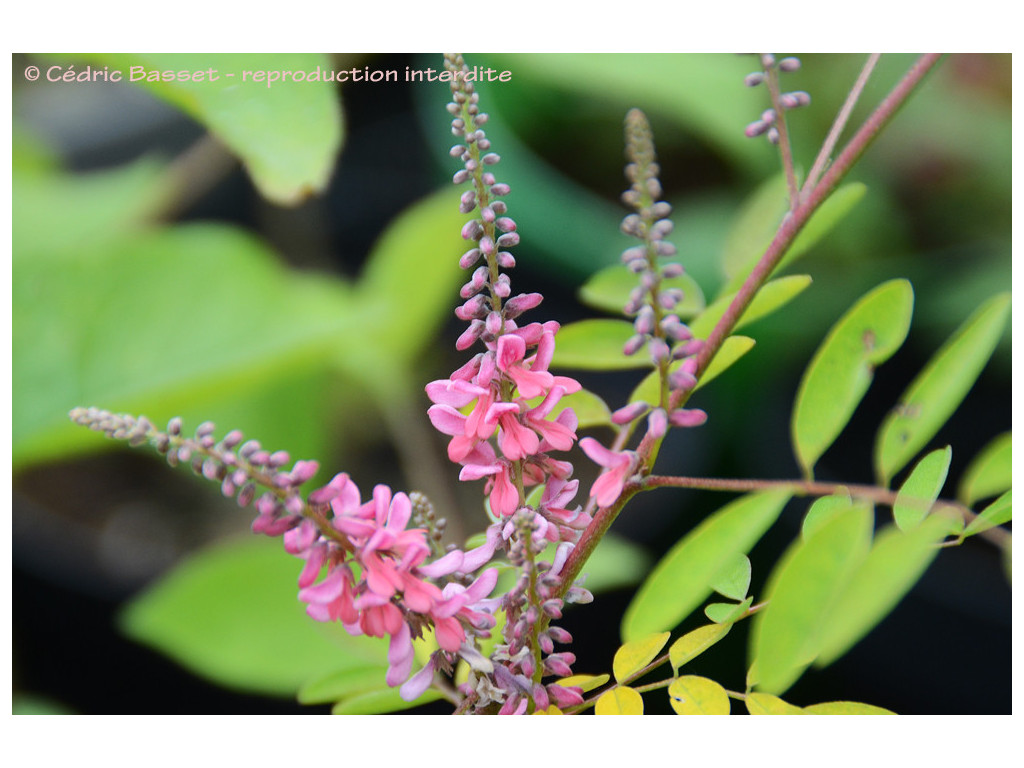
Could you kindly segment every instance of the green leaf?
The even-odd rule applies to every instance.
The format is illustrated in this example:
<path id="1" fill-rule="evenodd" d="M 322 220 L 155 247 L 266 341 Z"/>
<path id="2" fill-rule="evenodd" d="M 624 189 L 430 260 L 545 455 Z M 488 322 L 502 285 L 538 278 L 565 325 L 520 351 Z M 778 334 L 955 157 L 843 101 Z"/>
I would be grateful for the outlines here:
<path id="1" fill-rule="evenodd" d="M 625 683 L 654 659 L 667 642 L 670 636 L 669 632 L 653 634 L 643 638 L 624 643 L 617 651 L 613 660 L 613 674 L 617 683 Z"/>
<path id="2" fill-rule="evenodd" d="M 317 675 L 306 682 L 298 691 L 297 698 L 300 704 L 319 704 L 330 703 L 368 691 L 380 688 L 388 669 L 387 665 L 342 669 L 323 675 Z"/>
<path id="3" fill-rule="evenodd" d="M 241 159 L 257 187 L 267 199 L 281 205 L 294 205 L 326 188 L 342 143 L 342 118 L 335 83 L 309 79 L 311 73 L 332 71 L 330 60 L 320 53 L 150 53 L 142 54 L 104 54 L 97 59 L 127 73 L 130 67 L 144 67 L 148 77 L 136 82 L 206 126 L 210 132 Z M 148 79 L 149 72 L 212 70 L 217 79 L 154 82 Z M 287 72 L 303 74 L 304 82 L 253 83 L 251 73 L 264 71 L 271 75 Z"/>
<path id="4" fill-rule="evenodd" d="M 786 702 L 780 698 L 773 695 L 760 692 L 746 693 L 745 704 L 750 715 L 802 715 L 806 712 L 801 708 Z"/>
<path id="5" fill-rule="evenodd" d="M 552 367 L 588 370 L 617 370 L 652 367 L 650 356 L 641 352 L 631 356 L 623 355 L 623 347 L 634 333 L 632 324 L 623 320 L 603 319 L 592 319 L 574 322 L 561 327 L 556 337 L 556 347 L 552 363 Z"/>
<path id="6" fill-rule="evenodd" d="M 715 578 L 711 585 L 712 589 L 722 595 L 740 601 L 746 597 L 751 578 L 751 567 L 750 560 L 745 554 L 741 554 Z"/>
<path id="7" fill-rule="evenodd" d="M 964 537 L 977 534 L 1010 521 L 1012 517 L 1012 491 L 1007 491 L 985 508 L 966 528 L 963 533 Z"/>
<path id="8" fill-rule="evenodd" d="M 641 586 L 626 610 L 621 629 L 623 639 L 629 641 L 654 632 L 671 630 L 701 603 L 712 590 L 710 583 L 740 554 L 748 552 L 774 522 L 791 496 L 787 491 L 766 491 L 746 495 L 724 506 L 701 523 L 668 552 Z"/>
<path id="9" fill-rule="evenodd" d="M 1010 431 L 996 437 L 977 454 L 963 474 L 959 486 L 958 497 L 961 502 L 970 507 L 978 500 L 1002 493 L 1011 487 L 1012 475 L 1012 436 Z"/>
<path id="10" fill-rule="evenodd" d="M 130 637 L 167 655 L 189 670 L 225 687 L 268 695 L 293 696 L 306 681 L 333 671 L 387 667 L 387 643 L 375 638 L 349 636 L 338 625 L 323 625 L 309 618 L 297 598 L 299 561 L 282 551 L 279 541 L 248 536 L 216 545 L 190 557 L 129 603 L 118 619 L 122 630 Z"/>
<path id="11" fill-rule="evenodd" d="M 401 711 L 437 700 L 442 696 L 435 690 L 428 690 L 413 702 L 407 702 L 401 698 L 399 688 L 380 687 L 375 690 L 362 692 L 338 702 L 332 709 L 332 715 L 359 715 L 382 714 Z"/>
<path id="12" fill-rule="evenodd" d="M 579 430 L 600 426 L 613 426 L 610 409 L 602 398 L 589 390 L 581 389 L 576 392 L 563 396 L 556 407 L 556 413 L 566 408 L 572 408 L 577 417 Z M 543 401 L 544 395 L 528 401 L 532 408 L 538 405 Z"/>
<path id="13" fill-rule="evenodd" d="M 921 576 L 938 553 L 937 543 L 943 539 L 948 529 L 948 521 L 932 515 L 912 530 L 904 532 L 891 525 L 878 534 L 866 558 L 856 569 L 821 623 L 821 633 L 818 656 L 814 665 L 821 667 L 831 663 L 840 657 L 883 619 L 899 602 Z"/>
<path id="14" fill-rule="evenodd" d="M 893 280 L 880 285 L 860 299 L 831 329 L 803 374 L 794 406 L 791 428 L 792 439 L 798 460 L 806 477 L 813 477 L 813 466 L 844 428 L 869 387 L 875 368 L 889 358 L 902 344 L 909 328 L 913 304 L 912 288 L 907 280 Z"/>
<path id="15" fill-rule="evenodd" d="M 784 186 L 776 179 L 764 185 L 748 214 L 749 219 L 742 221 L 746 231 L 737 230 L 735 237 L 730 238 L 731 250 L 727 253 L 728 263 L 727 274 L 731 277 L 723 291 L 730 292 L 738 289 L 767 249 L 777 231 L 787 207 L 787 199 Z M 865 184 L 854 182 L 839 187 L 814 213 L 798 235 L 777 267 L 776 271 L 783 269 L 805 253 L 840 223 L 863 197 L 867 190 Z M 773 217 L 775 224 L 768 229 Z"/>
<path id="16" fill-rule="evenodd" d="M 756 262 L 767 248 L 776 232 L 788 208 L 786 177 L 780 173 L 763 182 L 741 205 L 731 225 L 722 255 L 722 263 L 725 274 L 730 278 L 724 292 L 735 293 Z"/>
<path id="17" fill-rule="evenodd" d="M 753 597 L 748 597 L 740 603 L 712 603 L 705 607 L 705 615 L 711 620 L 717 623 L 731 624 L 744 615 L 752 603 Z"/>
<path id="18" fill-rule="evenodd" d="M 767 282 L 757 293 L 734 327 L 734 331 L 752 323 L 780 309 L 810 286 L 812 279 L 807 275 L 796 275 L 783 277 Z M 735 291 L 717 299 L 694 320 L 688 324 L 695 337 L 706 339 L 724 314 L 736 295 Z"/>
<path id="19" fill-rule="evenodd" d="M 363 325 L 368 344 L 384 362 L 397 356 L 404 362 L 412 361 L 433 340 L 450 313 L 458 294 L 458 285 L 464 278 L 457 262 L 466 245 L 459 234 L 466 217 L 458 211 L 458 190 L 444 189 L 410 206 L 391 222 L 371 250 L 358 284 L 358 304 L 353 310 L 374 321 Z M 378 387 L 379 377 L 375 366 L 371 368 L 357 364 L 351 368 Z M 401 290 L 402 285 L 415 286 L 416 290 Z"/>
<path id="20" fill-rule="evenodd" d="M 858 702 L 836 701 L 811 705 L 803 709 L 806 714 L 821 715 L 895 715 L 896 713 L 883 708 Z"/>
<path id="21" fill-rule="evenodd" d="M 698 676 L 684 676 L 676 679 L 669 685 L 668 692 L 672 708 L 678 715 L 730 715 L 730 704 L 728 694 L 720 684 L 707 678 Z"/>
<path id="22" fill-rule="evenodd" d="M 849 493 L 844 489 L 830 496 L 821 497 L 813 503 L 805 516 L 802 524 L 801 533 L 802 538 L 806 540 L 824 524 L 840 513 L 852 507 L 853 503 Z"/>
<path id="23" fill-rule="evenodd" d="M 945 482 L 952 457 L 951 446 L 933 451 L 920 460 L 901 487 L 894 504 L 893 511 L 896 524 L 900 529 L 906 531 L 918 525 L 925 517 L 938 497 Z"/>
<path id="24" fill-rule="evenodd" d="M 643 576 L 649 572 L 651 557 L 643 547 L 623 537 L 609 532 L 604 536 L 584 567 L 582 573 L 586 575 L 586 588 L 595 594 L 634 585 L 640 581 Z"/>
<path id="25" fill-rule="evenodd" d="M 638 275 L 630 271 L 624 264 L 614 264 L 600 270 L 591 276 L 579 290 L 580 301 L 588 306 L 621 315 L 625 306 L 629 301 L 631 292 L 639 285 Z M 683 291 L 683 299 L 672 312 L 684 320 L 693 316 L 705 308 L 705 300 L 702 291 L 694 279 L 686 274 L 674 278 L 662 279 L 661 289 L 676 288 Z"/>
<path id="26" fill-rule="evenodd" d="M 674 674 L 678 673 L 679 668 L 711 647 L 727 635 L 732 627 L 732 623 L 716 623 L 700 627 L 687 633 L 674 642 L 669 650 L 669 658 Z"/>
<path id="27" fill-rule="evenodd" d="M 698 390 L 722 373 L 749 351 L 755 344 L 753 339 L 743 336 L 729 336 L 724 342 L 706 370 L 701 376 L 694 391 Z M 652 404 L 656 404 L 660 401 L 658 372 L 655 370 L 646 376 L 630 395 L 629 402 L 643 401 Z M 675 371 L 682 365 L 682 361 L 676 361 L 670 367 L 670 371 Z"/>
<path id="28" fill-rule="evenodd" d="M 805 541 L 798 539 L 778 562 L 766 589 L 767 607 L 755 616 L 751 639 L 751 657 L 757 661 L 760 680 L 757 686 L 765 692 L 780 694 L 792 684 L 817 654 L 824 621 L 831 604 L 845 587 L 853 573 L 867 553 L 871 538 L 872 516 L 870 508 L 858 505 L 836 515 Z"/>
<path id="29" fill-rule="evenodd" d="M 643 715 L 643 701 L 639 693 L 632 688 L 620 686 L 605 692 L 596 702 L 595 715 Z"/>
<path id="30" fill-rule="evenodd" d="M 875 455 L 876 473 L 881 483 L 887 485 L 889 481 L 935 434 L 953 413 L 971 388 L 993 352 L 1003 332 L 1010 310 L 1010 293 L 994 296 L 969 317 L 935 354 L 901 397 L 899 404 L 884 420 L 876 438 Z"/>

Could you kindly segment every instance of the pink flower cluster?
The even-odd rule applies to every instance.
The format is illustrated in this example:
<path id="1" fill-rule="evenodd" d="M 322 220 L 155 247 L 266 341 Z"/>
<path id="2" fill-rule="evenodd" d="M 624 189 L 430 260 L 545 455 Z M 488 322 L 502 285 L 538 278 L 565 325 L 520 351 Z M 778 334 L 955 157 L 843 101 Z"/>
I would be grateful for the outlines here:
<path id="1" fill-rule="evenodd" d="M 519 508 L 521 501 L 512 470 L 516 462 L 522 462 L 522 482 L 525 487 L 545 483 L 550 476 L 563 488 L 572 472 L 571 463 L 550 458 L 548 451 L 570 449 L 576 438 L 577 417 L 571 408 L 562 409 L 554 419 L 549 418 L 563 396 L 580 389 L 580 383 L 568 377 L 551 375 L 548 370 L 554 348 L 557 323 L 533 323 L 519 329 L 513 321 L 505 320 L 505 334 L 484 342 L 488 350 L 477 355 L 448 379 L 431 382 L 425 389 L 434 405 L 427 410 L 434 427 L 451 438 L 448 448 L 449 459 L 463 466 L 459 480 L 468 481 L 487 478 L 486 491 L 493 515 L 507 518 Z M 498 453 L 489 441 L 497 433 Z M 527 351 L 535 345 L 537 352 L 527 357 Z"/>
<path id="2" fill-rule="evenodd" d="M 284 534 L 285 550 L 307 561 L 299 577 L 299 599 L 307 604 L 307 614 L 319 621 L 339 621 L 350 634 L 390 638 L 387 684 L 394 687 L 408 680 L 414 660 L 412 638 L 425 626 L 433 626 L 438 647 L 447 654 L 477 656 L 466 634 L 483 637 L 495 623 L 493 611 L 497 602 L 487 600 L 497 581 L 497 568 L 488 569 L 467 587 L 455 581 L 439 588 L 433 581 L 454 573 L 471 574 L 492 559 L 498 536 L 494 535 L 483 545 L 468 552 L 453 550 L 431 563 L 425 563 L 431 552 L 424 529 L 408 527 L 413 508 L 406 493 L 393 494 L 386 485 L 376 485 L 371 499 L 363 504 L 357 487 L 344 472 L 309 497 L 318 504 L 328 505 L 333 514 L 328 523 L 339 536 L 331 535 L 307 517 Z M 404 698 L 412 701 L 431 684 L 433 665 L 428 673 L 420 674 L 401 690 Z M 316 581 L 325 565 L 328 573 L 321 581 Z"/>

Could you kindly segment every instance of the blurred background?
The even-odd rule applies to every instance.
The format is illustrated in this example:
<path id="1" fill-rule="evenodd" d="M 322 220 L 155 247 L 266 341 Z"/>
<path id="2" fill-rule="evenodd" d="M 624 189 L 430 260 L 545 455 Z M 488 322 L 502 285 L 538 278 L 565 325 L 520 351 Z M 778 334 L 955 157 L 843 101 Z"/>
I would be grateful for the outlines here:
<path id="1" fill-rule="evenodd" d="M 461 251 L 444 83 L 286 84 L 245 93 L 253 130 L 288 135 L 286 146 L 240 164 L 234 143 L 261 140 L 223 135 L 215 108 L 163 84 L 25 81 L 27 66 L 115 69 L 127 58 L 14 56 L 13 453 L 13 691 L 16 710 L 97 713 L 277 713 L 330 711 L 294 702 L 302 674 L 300 640 L 282 633 L 268 666 L 296 664 L 271 685 L 213 671 L 212 634 L 163 648 L 153 634 L 172 639 L 173 627 L 126 617 L 125 606 L 175 568 L 221 546 L 249 548 L 251 518 L 204 481 L 68 423 L 65 413 L 77 404 L 146 414 L 158 425 L 179 414 L 192 429 L 206 419 L 322 465 L 321 479 L 346 470 L 367 494 L 376 482 L 426 491 L 449 520 L 453 542 L 484 528 L 478 484 L 460 484 L 426 418 L 422 386 L 465 362 L 453 346 L 462 324 L 453 317 Z M 850 175 L 869 191 L 840 225 L 787 271 L 812 275 L 813 285 L 784 310 L 749 327 L 756 348 L 692 401 L 710 414 L 707 426 L 671 436 L 659 459 L 660 474 L 796 478 L 788 425 L 799 376 L 827 329 L 860 295 L 884 280 L 905 276 L 915 285 L 915 311 L 909 339 L 877 377 L 849 427 L 818 464 L 817 479 L 871 483 L 874 430 L 922 365 L 979 303 L 1010 285 L 1010 55 L 960 54 L 947 57 Z M 531 318 L 567 322 L 594 314 L 576 299 L 580 284 L 630 245 L 621 233 L 622 119 L 630 106 L 644 109 L 651 120 L 681 260 L 710 301 L 727 280 L 720 264 L 741 206 L 780 169 L 775 149 L 742 133 L 767 105 L 765 91 L 741 85 L 756 59 L 738 55 L 466 55 L 467 63 L 512 72 L 510 81 L 479 86 L 501 179 L 513 186 L 507 202 L 522 234 L 512 286 L 547 297 Z M 805 675 L 785 698 L 801 705 L 836 699 L 865 701 L 908 714 L 1010 713 L 1010 587 L 996 548 L 977 538 L 945 551 L 893 614 L 837 664 Z M 635 498 L 613 528 L 626 545 L 617 577 L 607 580 L 594 605 L 566 613 L 580 672 L 606 671 L 618 642 L 618 619 L 647 568 L 698 521 L 729 499 L 722 494 L 664 491 Z M 992 438 L 1011 429 L 1009 330 L 975 388 L 929 447 L 954 446 L 947 496 L 972 457 Z M 865 56 L 802 54 L 803 69 L 784 76 L 783 88 L 810 92 L 812 105 L 789 115 L 797 162 L 807 170 Z M 742 691 L 747 633 L 740 627 L 693 668 Z M 755 594 L 779 554 L 797 534 L 806 503 L 794 501 L 752 555 Z M 323 68 L 405 71 L 440 67 L 441 56 L 340 54 L 322 58 Z M 852 117 L 856 126 L 915 59 L 884 55 Z M 613 408 L 623 405 L 639 374 L 573 372 Z M 313 145 L 329 147 L 310 167 L 327 169 L 317 181 L 295 183 L 275 160 L 299 163 Z M 261 629 L 223 645 L 222 667 L 264 642 Z M 187 621 L 202 626 L 232 601 L 214 591 Z M 292 579 L 300 568 L 272 541 L 254 557 L 270 553 Z M 249 57 L 250 68 L 285 69 L 295 62 L 270 55 Z M 281 581 L 282 611 L 302 619 L 291 582 Z M 191 55 L 180 67 L 241 65 L 229 58 Z M 596 472 L 580 454 L 576 471 L 585 489 Z"/>

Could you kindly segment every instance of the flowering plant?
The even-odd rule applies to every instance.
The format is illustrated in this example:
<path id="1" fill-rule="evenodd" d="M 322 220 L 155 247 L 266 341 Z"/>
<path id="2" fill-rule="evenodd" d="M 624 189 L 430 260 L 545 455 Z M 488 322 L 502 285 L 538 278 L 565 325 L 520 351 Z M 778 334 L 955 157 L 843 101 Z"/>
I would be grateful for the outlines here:
<path id="1" fill-rule="evenodd" d="M 815 467 L 850 421 L 876 371 L 900 347 L 909 332 L 914 293 L 908 280 L 890 280 L 872 289 L 836 318 L 800 378 L 790 427 L 801 480 L 692 477 L 658 472 L 660 452 L 680 430 L 713 429 L 715 409 L 691 407 L 689 400 L 751 350 L 754 340 L 734 332 L 794 300 L 810 283 L 808 276 L 775 274 L 843 218 L 864 192 L 861 186 L 841 184 L 857 160 L 939 61 L 937 54 L 920 57 L 840 150 L 837 142 L 878 58 L 870 56 L 805 178 L 794 160 L 789 113 L 810 104 L 808 92 L 783 90 L 784 79 L 801 68 L 798 59 L 760 55 L 745 85 L 765 94 L 766 108 L 746 129 L 747 137 L 779 147 L 786 210 L 751 214 L 753 237 L 715 302 L 705 304 L 700 287 L 677 259 L 671 205 L 665 201 L 651 126 L 643 110 L 625 114 L 626 189 L 621 232 L 632 240 L 620 261 L 593 275 L 582 289 L 597 307 L 626 315 L 562 324 L 541 316 L 542 294 L 512 289 L 513 249 L 531 233 L 517 224 L 513 202 L 472 66 L 451 53 L 443 60 L 458 200 L 464 253 L 456 260 L 466 277 L 453 314 L 464 326 L 454 346 L 463 357 L 447 377 L 424 382 L 425 414 L 406 411 L 402 419 L 426 419 L 445 439 L 452 474 L 483 498 L 482 513 L 467 516 L 482 533 L 466 544 L 446 543 L 449 499 L 440 517 L 436 498 L 379 483 L 367 495 L 345 471 L 309 491 L 320 464 L 269 450 L 235 429 L 219 437 L 209 421 L 187 434 L 177 416 L 161 431 L 146 418 L 76 406 L 72 421 L 133 445 L 150 444 L 173 465 L 186 464 L 244 507 L 254 507 L 253 532 L 281 538 L 286 552 L 299 560 L 296 594 L 308 617 L 371 644 L 346 646 L 338 668 L 310 679 L 299 694 L 305 702 L 334 702 L 336 712 L 387 711 L 441 698 L 458 714 L 641 714 L 658 695 L 678 714 L 727 714 L 736 706 L 752 714 L 887 712 L 879 706 L 846 701 L 792 703 L 781 698 L 808 669 L 836 662 L 887 615 L 944 549 L 979 536 L 1010 552 L 1010 434 L 992 440 L 964 472 L 956 500 L 941 497 L 953 452 L 930 443 L 979 376 L 1002 335 L 1011 308 L 1008 293 L 992 297 L 967 318 L 917 375 L 876 433 L 874 484 L 815 480 Z M 562 625 L 567 605 L 596 602 L 586 575 L 613 523 L 633 499 L 669 487 L 741 493 L 690 529 L 644 577 L 622 618 L 621 641 L 607 670 L 579 669 L 576 636 Z M 751 632 L 744 688 L 734 691 L 706 675 L 690 674 L 691 663 L 740 625 Z M 750 552 L 797 497 L 812 499 L 795 536 L 754 598 Z M 647 373 L 623 402 L 608 402 L 562 370 L 646 369 Z M 720 596 L 703 610 L 708 621 L 678 631 L 713 594 Z M 892 481 L 917 459 L 895 487 Z"/>

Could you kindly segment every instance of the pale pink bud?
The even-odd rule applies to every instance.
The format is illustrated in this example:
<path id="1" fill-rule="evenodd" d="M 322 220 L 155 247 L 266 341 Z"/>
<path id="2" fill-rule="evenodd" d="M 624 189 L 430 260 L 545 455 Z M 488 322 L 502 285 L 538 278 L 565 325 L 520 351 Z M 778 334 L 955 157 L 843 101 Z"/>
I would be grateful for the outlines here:
<path id="1" fill-rule="evenodd" d="M 695 427 L 704 424 L 707 420 L 707 415 L 703 410 L 697 409 L 677 409 L 670 414 L 669 420 L 672 425 L 678 427 Z"/>

